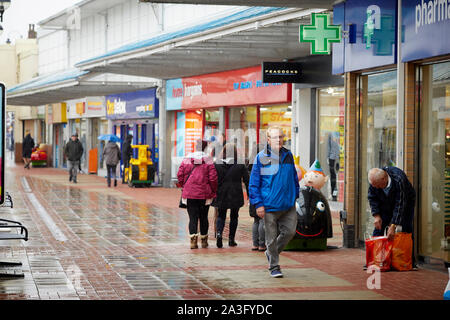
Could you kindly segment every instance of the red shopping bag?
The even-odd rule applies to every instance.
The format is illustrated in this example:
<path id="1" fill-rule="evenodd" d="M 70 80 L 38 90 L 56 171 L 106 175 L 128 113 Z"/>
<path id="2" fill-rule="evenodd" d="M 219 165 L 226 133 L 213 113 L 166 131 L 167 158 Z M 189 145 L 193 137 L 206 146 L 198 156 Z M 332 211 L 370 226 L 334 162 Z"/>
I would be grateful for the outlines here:
<path id="1" fill-rule="evenodd" d="M 412 234 L 403 232 L 397 232 L 394 237 L 392 249 L 392 259 L 391 264 L 393 268 L 398 271 L 407 271 L 412 270 L 412 245 L 413 247 L 412 238 Z"/>
<path id="2" fill-rule="evenodd" d="M 365 240 L 366 252 L 366 266 L 368 267 L 373 265 L 377 267 L 382 271 L 389 271 L 391 267 L 392 250 L 393 242 L 388 240 L 387 236 L 381 236 L 379 237 L 373 237 Z"/>

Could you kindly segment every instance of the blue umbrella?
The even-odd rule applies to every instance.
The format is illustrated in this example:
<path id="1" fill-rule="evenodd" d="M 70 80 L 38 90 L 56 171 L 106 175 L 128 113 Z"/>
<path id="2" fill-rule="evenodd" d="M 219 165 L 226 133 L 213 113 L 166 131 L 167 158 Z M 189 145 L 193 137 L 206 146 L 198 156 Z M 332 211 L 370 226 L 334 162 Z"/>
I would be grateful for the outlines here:
<path id="1" fill-rule="evenodd" d="M 99 140 L 103 140 L 115 142 L 122 142 L 122 139 L 121 139 L 115 135 L 111 134 L 106 134 L 98 136 L 98 137 Z"/>

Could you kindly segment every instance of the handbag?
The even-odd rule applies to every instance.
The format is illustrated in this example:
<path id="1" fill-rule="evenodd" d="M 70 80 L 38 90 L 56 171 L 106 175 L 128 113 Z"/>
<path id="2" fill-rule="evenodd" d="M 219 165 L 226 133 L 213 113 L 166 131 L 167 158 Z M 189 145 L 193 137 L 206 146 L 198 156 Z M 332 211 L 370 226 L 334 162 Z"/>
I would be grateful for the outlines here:
<path id="1" fill-rule="evenodd" d="M 366 254 L 366 266 L 369 267 L 373 265 L 377 267 L 382 271 L 389 271 L 391 268 L 392 253 L 393 241 L 389 241 L 385 231 L 385 236 L 373 237 L 369 238 L 365 240 Z"/>
<path id="2" fill-rule="evenodd" d="M 183 208 L 183 209 L 187 208 L 187 205 L 182 202 L 182 194 L 180 197 L 179 204 L 179 208 Z M 188 177 L 184 183 L 183 186 L 186 184 L 190 176 L 194 170 L 195 168 L 195 164 L 194 167 L 189 174 Z"/>

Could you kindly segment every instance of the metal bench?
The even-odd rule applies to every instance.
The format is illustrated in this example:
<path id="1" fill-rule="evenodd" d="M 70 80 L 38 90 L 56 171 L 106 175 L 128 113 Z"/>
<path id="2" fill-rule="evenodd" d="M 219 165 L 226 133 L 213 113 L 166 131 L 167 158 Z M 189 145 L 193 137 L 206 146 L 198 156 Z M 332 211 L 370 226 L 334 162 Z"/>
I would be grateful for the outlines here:
<path id="1" fill-rule="evenodd" d="M 19 229 L 21 233 L 15 232 L 8 232 L 8 233 L 0 231 L 0 240 L 21 240 L 28 241 L 28 229 L 19 222 L 5 219 L 0 219 L 0 229 Z M 24 277 L 23 273 L 17 273 L 15 270 L 7 272 L 0 272 L 0 278 L 11 278 Z M 20 262 L 12 262 L 0 261 L 0 267 L 11 267 L 20 266 L 23 264 Z"/>

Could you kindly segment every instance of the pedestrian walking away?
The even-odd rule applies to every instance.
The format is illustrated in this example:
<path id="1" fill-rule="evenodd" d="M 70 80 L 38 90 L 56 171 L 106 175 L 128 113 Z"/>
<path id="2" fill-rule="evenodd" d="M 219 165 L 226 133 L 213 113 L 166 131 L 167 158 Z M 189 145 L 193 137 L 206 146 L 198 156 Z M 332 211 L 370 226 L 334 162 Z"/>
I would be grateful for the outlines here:
<path id="1" fill-rule="evenodd" d="M 128 134 L 122 146 L 122 153 L 123 167 L 122 184 L 125 184 L 125 176 L 124 171 L 125 173 L 125 168 L 128 168 L 129 166 L 130 159 L 132 158 L 133 150 L 131 146 L 133 136 Z"/>
<path id="2" fill-rule="evenodd" d="M 35 145 L 34 139 L 32 138 L 29 130 L 26 130 L 26 135 L 24 138 L 22 148 L 22 154 L 24 162 L 25 163 L 24 168 L 30 169 L 31 161 L 31 157 L 32 151 Z"/>
<path id="3" fill-rule="evenodd" d="M 414 212 L 416 193 L 412 185 L 403 171 L 396 167 L 389 166 L 381 168 L 372 168 L 368 173 L 369 186 L 368 191 L 368 199 L 370 206 L 372 215 L 374 218 L 374 224 L 373 237 L 384 235 L 384 231 L 388 228 L 387 234 L 388 240 L 393 240 L 397 229 L 407 233 L 413 233 L 413 226 Z M 414 249 L 412 256 L 413 270 L 418 269 L 415 264 Z"/>
<path id="4" fill-rule="evenodd" d="M 83 147 L 81 143 L 78 138 L 78 133 L 73 133 L 70 139 L 67 143 L 64 149 L 64 153 L 68 160 L 69 168 L 69 181 L 74 181 L 72 182 L 77 183 L 77 175 L 81 158 L 83 154 Z"/>
<path id="5" fill-rule="evenodd" d="M 269 272 L 272 277 L 283 277 L 279 264 L 279 255 L 287 244 L 293 237 L 295 233 L 297 222 L 297 216 L 295 208 L 295 202 L 299 195 L 299 186 L 297 174 L 292 153 L 287 149 L 283 147 L 284 133 L 280 127 L 273 126 L 268 128 L 267 135 L 268 142 L 265 149 L 258 153 L 253 163 L 249 185 L 250 203 L 255 206 L 257 215 L 264 219 L 265 233 L 265 238 L 267 250 L 265 252 L 269 265 Z"/>
<path id="6" fill-rule="evenodd" d="M 212 201 L 216 196 L 218 179 L 216 170 L 214 166 L 213 159 L 204 152 L 207 145 L 207 141 L 197 140 L 195 151 L 184 158 L 180 166 L 177 174 L 178 184 L 182 188 L 182 202 L 186 204 L 189 217 L 189 229 L 191 249 L 198 249 L 197 241 L 200 235 L 202 248 L 208 248 L 208 228 L 209 230 L 208 215 L 209 207 Z M 198 234 L 198 224 L 200 221 L 200 234 Z"/>
<path id="7" fill-rule="evenodd" d="M 107 183 L 108 187 L 111 187 L 111 180 L 113 177 L 114 181 L 114 187 L 118 186 L 117 185 L 116 170 L 117 165 L 120 161 L 121 157 L 120 149 L 116 142 L 112 142 L 114 141 L 109 141 L 106 145 L 104 149 L 103 148 L 102 158 L 105 163 L 107 167 Z"/>
<path id="8" fill-rule="evenodd" d="M 223 232 L 225 224 L 227 210 L 230 209 L 230 217 L 228 242 L 230 247 L 238 246 L 235 240 L 235 236 L 238 224 L 239 210 L 244 204 L 244 198 L 242 184 L 243 182 L 248 193 L 249 175 L 245 164 L 239 164 L 238 159 L 237 148 L 235 144 L 227 143 L 223 149 L 215 165 L 218 177 L 218 189 L 215 204 L 218 208 L 217 229 L 216 244 L 218 248 L 223 248 Z"/>

